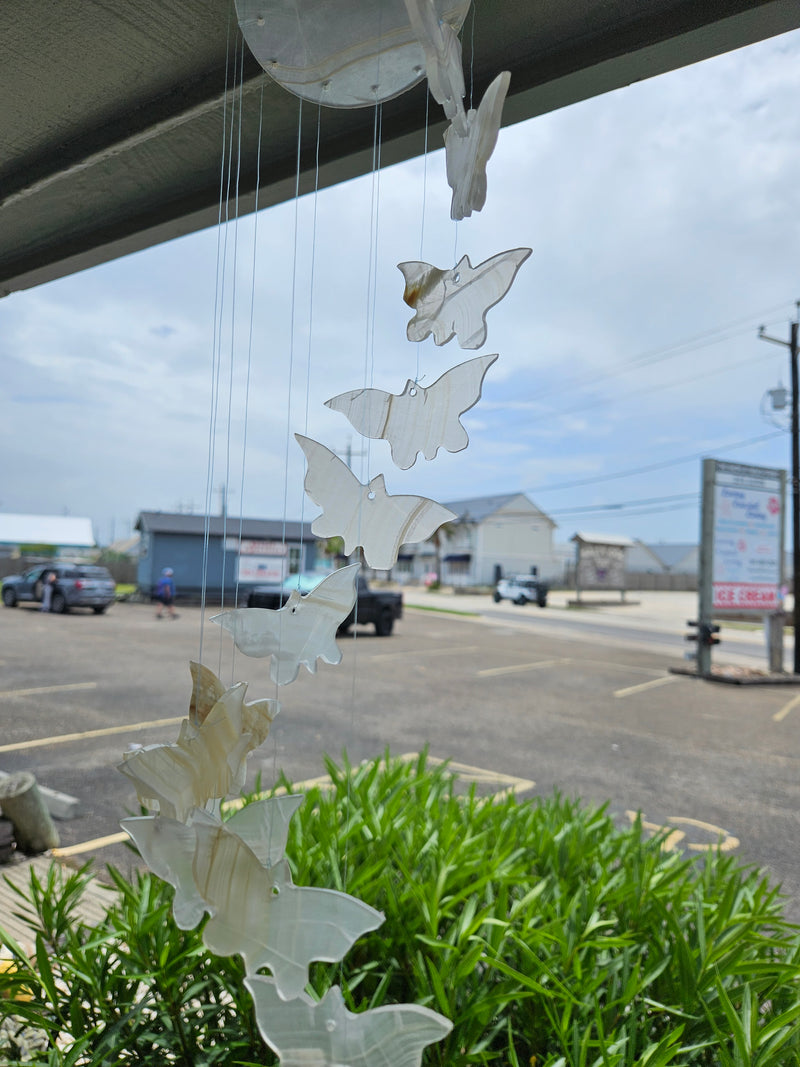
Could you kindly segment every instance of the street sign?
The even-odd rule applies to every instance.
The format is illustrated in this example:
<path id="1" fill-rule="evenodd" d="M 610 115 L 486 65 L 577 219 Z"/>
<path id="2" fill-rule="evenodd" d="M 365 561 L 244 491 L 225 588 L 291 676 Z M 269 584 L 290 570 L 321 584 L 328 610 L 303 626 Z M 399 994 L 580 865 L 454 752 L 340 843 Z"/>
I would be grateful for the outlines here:
<path id="1" fill-rule="evenodd" d="M 779 610 L 782 606 L 781 588 L 786 475 L 784 471 L 711 460 L 714 464 L 713 492 L 712 606 L 713 610 L 762 613 Z"/>
<path id="2" fill-rule="evenodd" d="M 709 626 L 715 616 L 750 614 L 766 617 L 782 609 L 785 497 L 786 471 L 777 469 L 757 467 L 705 458 L 703 464 L 701 536 L 698 594 L 698 623 Z M 697 657 L 698 674 L 707 677 L 711 669 L 711 645 L 698 640 Z"/>

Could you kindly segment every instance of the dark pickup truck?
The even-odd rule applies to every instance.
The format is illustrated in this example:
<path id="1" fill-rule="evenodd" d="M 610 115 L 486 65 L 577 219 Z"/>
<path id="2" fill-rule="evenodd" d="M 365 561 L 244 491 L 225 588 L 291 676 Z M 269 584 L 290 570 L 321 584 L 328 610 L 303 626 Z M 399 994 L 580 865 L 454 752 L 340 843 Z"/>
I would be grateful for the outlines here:
<path id="1" fill-rule="evenodd" d="M 363 577 L 359 576 L 357 580 L 357 597 L 355 607 L 339 627 L 339 633 L 346 632 L 357 622 L 358 625 L 374 625 L 376 636 L 388 636 L 392 633 L 395 620 L 402 618 L 402 594 L 389 591 L 371 590 Z M 290 579 L 281 586 L 258 586 L 252 589 L 248 595 L 247 606 L 276 610 L 286 603 L 293 587 L 298 586 L 296 579 Z M 304 575 L 298 584 L 301 592 L 306 593 L 325 576 L 323 575 Z"/>

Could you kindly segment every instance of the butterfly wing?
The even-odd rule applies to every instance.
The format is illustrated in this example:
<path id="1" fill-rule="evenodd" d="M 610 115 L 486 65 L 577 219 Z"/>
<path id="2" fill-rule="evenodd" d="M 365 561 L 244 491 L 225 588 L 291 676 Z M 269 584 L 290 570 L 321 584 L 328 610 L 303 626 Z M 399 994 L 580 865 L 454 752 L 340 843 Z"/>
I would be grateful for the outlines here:
<path id="1" fill-rule="evenodd" d="M 422 452 L 427 460 L 433 460 L 441 446 L 450 452 L 458 452 L 467 447 L 469 440 L 467 433 L 460 421 L 460 415 L 472 408 L 481 397 L 483 380 L 489 368 L 498 358 L 497 353 L 478 357 L 458 365 L 445 372 L 440 378 L 425 390 L 424 401 L 424 417 L 414 447 Z"/>
<path id="2" fill-rule="evenodd" d="M 269 935 L 262 943 L 258 952 L 251 955 L 252 966 L 247 970 L 255 971 L 266 965 L 271 969 L 281 996 L 290 999 L 299 995 L 308 981 L 308 965 L 315 960 L 334 962 L 341 960 L 360 937 L 382 925 L 385 916 L 360 900 L 347 894 L 327 889 L 293 886 L 287 868 L 283 862 L 276 872 L 277 895 L 273 895 L 270 905 Z M 279 883 L 278 872 L 285 867 L 285 876 Z"/>
<path id="3" fill-rule="evenodd" d="M 310 592 L 300 598 L 290 625 L 290 631 L 297 634 L 293 655 L 295 662 L 304 664 L 311 673 L 316 672 L 316 660 L 320 658 L 330 664 L 338 664 L 343 657 L 335 639 L 338 628 L 349 615 L 356 601 L 356 580 L 361 564 L 354 564 L 332 572 Z M 278 678 L 273 675 L 273 680 L 282 685 Z"/>
<path id="4" fill-rule="evenodd" d="M 448 333 L 441 312 L 446 293 L 444 279 L 449 272 L 420 261 L 399 262 L 398 267 L 405 277 L 404 301 L 417 312 L 407 325 L 407 337 L 409 341 L 418 342 L 426 339 L 433 331 L 435 343 L 439 345 L 446 343 L 454 335 L 452 330 Z"/>
<path id="5" fill-rule="evenodd" d="M 503 106 L 510 80 L 510 73 L 506 71 L 498 75 L 486 90 L 477 111 L 471 110 L 467 113 L 467 134 L 463 137 L 452 123 L 445 133 L 446 163 L 447 180 L 453 191 L 451 206 L 451 219 L 459 220 L 481 210 L 485 203 L 487 187 L 486 166 L 497 141 Z"/>
<path id="6" fill-rule="evenodd" d="M 424 1047 L 444 1038 L 452 1028 L 450 1021 L 428 1008 L 407 1004 L 386 1006 L 355 1014 L 346 1009 L 339 987 L 333 986 L 317 1004 L 305 994 L 287 1003 L 282 1002 L 273 982 L 266 977 L 255 975 L 244 979 L 254 1001 L 258 1027 L 264 1039 L 285 1065 L 313 1064 L 317 1067 L 337 1067 L 343 1063 L 351 1067 L 420 1067 Z"/>
<path id="7" fill-rule="evenodd" d="M 357 431 L 364 436 L 374 439 L 383 438 L 392 403 L 396 399 L 394 395 L 381 390 L 369 388 L 354 390 L 340 394 L 326 401 L 326 406 L 345 415 Z"/>
<path id="8" fill-rule="evenodd" d="M 345 552 L 348 556 L 359 544 L 358 535 L 361 507 L 369 488 L 363 485 L 352 473 L 344 462 L 322 444 L 299 434 L 294 435 L 306 455 L 307 469 L 304 484 L 306 492 L 313 502 L 323 508 L 323 513 L 312 522 L 312 532 L 321 537 L 342 536 Z"/>
<path id="9" fill-rule="evenodd" d="M 192 678 L 192 692 L 189 709 L 189 720 L 195 725 L 201 725 L 218 700 L 222 697 L 225 691 L 225 687 L 216 675 L 208 668 L 201 664 L 190 660 L 190 670 Z"/>
<path id="10" fill-rule="evenodd" d="M 212 621 L 230 633 L 238 650 L 249 657 L 264 658 L 273 654 L 280 644 L 280 631 L 281 621 L 276 610 L 261 608 L 241 608 L 227 611 L 211 617 Z"/>
<path id="11" fill-rule="evenodd" d="M 446 295 L 442 310 L 450 335 L 456 333 L 460 347 L 467 349 L 476 349 L 482 346 L 487 336 L 486 315 L 491 308 L 502 300 L 511 286 L 521 265 L 531 255 L 531 249 L 519 248 L 500 253 L 472 268 L 468 257 L 464 256 L 457 266 L 445 278 Z"/>
<path id="12" fill-rule="evenodd" d="M 390 495 L 386 492 L 383 475 L 377 475 L 368 485 L 373 497 L 366 500 L 361 521 L 361 543 L 367 564 L 375 569 L 388 570 L 395 564 L 401 544 L 425 540 L 444 522 L 453 521 L 457 518 L 455 514 L 428 498 L 410 495 Z"/>
<path id="13" fill-rule="evenodd" d="M 195 828 L 174 819 L 162 816 L 128 818 L 121 821 L 122 828 L 132 839 L 150 870 L 174 888 L 173 912 L 176 924 L 181 929 L 187 930 L 195 927 L 202 917 L 207 905 L 199 893 L 194 878 L 193 867 L 196 845 Z"/>
<path id="14" fill-rule="evenodd" d="M 287 863 L 282 860 L 268 870 L 263 866 L 254 852 L 224 824 L 215 825 L 210 821 L 195 825 L 197 844 L 193 871 L 199 893 L 211 913 L 203 932 L 204 942 L 211 952 L 222 956 L 242 954 L 248 974 L 266 966 L 270 968 L 281 996 L 288 998 L 299 995 L 308 980 L 308 967 L 312 960 L 339 961 L 359 937 L 381 924 L 383 916 L 361 901 L 335 891 L 293 886 Z"/>
<path id="15" fill-rule="evenodd" d="M 226 821 L 226 829 L 245 843 L 256 856 L 262 866 L 270 867 L 282 859 L 285 851 L 291 817 L 305 799 L 302 795 L 283 795 L 270 797 L 248 804 Z"/>
<path id="16" fill-rule="evenodd" d="M 198 794 L 196 768 L 190 755 L 178 746 L 161 744 L 142 747 L 124 755 L 123 762 L 118 765 L 118 770 L 134 783 L 140 803 L 152 810 L 154 803 L 162 815 L 183 820 L 194 805 L 204 803 L 204 798 Z"/>
<path id="17" fill-rule="evenodd" d="M 199 726 L 193 725 L 189 719 L 183 719 L 176 744 L 146 746 L 126 755 L 118 769 L 134 782 L 140 801 L 144 804 L 157 803 L 161 814 L 185 821 L 192 807 L 202 807 L 208 800 L 224 798 L 233 788 L 241 788 L 244 784 L 246 755 L 262 743 L 280 706 L 276 700 L 261 700 L 245 703 L 246 684 L 238 683 L 225 691 Z"/>
<path id="18" fill-rule="evenodd" d="M 277 685 L 287 685 L 296 679 L 300 664 L 305 664 L 310 673 L 316 673 L 316 660 L 321 657 L 326 663 L 335 664 L 341 662 L 341 653 L 334 638 L 338 627 L 348 616 L 356 600 L 355 581 L 360 564 L 355 564 L 333 572 L 304 597 L 295 589 L 285 605 L 278 610 L 262 609 L 237 609 L 214 616 L 212 620 L 231 632 L 237 647 L 243 654 L 260 657 L 271 656 L 270 676 Z"/>

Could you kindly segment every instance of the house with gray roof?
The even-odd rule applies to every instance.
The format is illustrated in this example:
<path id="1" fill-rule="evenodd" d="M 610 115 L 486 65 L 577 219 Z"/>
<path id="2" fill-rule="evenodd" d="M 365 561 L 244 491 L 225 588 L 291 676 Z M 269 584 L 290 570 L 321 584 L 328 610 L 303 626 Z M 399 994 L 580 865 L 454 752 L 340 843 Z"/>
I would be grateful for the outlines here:
<path id="1" fill-rule="evenodd" d="M 290 574 L 313 569 L 317 558 L 316 540 L 308 523 L 232 517 L 145 511 L 140 513 L 135 526 L 141 535 L 137 582 L 142 593 L 153 594 L 164 567 L 173 568 L 178 595 L 196 597 L 202 592 L 204 567 L 208 595 L 218 600 L 223 589 L 226 601 L 232 601 L 237 588 L 246 590 L 254 585 L 278 583 Z"/>
<path id="2" fill-rule="evenodd" d="M 699 547 L 697 543 L 651 543 L 647 544 L 637 539 L 627 553 L 626 567 L 629 573 L 667 573 L 689 575 L 697 575 L 699 562 Z"/>
<path id="3" fill-rule="evenodd" d="M 480 497 L 443 503 L 459 517 L 423 544 L 403 546 L 392 576 L 400 579 L 420 579 L 427 573 L 438 573 L 437 559 L 441 560 L 441 582 L 446 585 L 465 586 L 494 584 L 498 574 L 530 574 L 534 566 L 542 577 L 552 577 L 559 569 L 554 557 L 552 539 L 556 523 L 543 512 L 522 492 Z"/>

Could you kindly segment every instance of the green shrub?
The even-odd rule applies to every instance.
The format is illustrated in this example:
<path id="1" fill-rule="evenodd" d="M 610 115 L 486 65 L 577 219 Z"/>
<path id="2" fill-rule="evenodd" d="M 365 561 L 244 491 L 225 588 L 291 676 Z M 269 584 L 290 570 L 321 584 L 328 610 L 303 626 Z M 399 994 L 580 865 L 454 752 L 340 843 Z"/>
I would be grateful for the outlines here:
<path id="1" fill-rule="evenodd" d="M 341 983 L 351 1011 L 396 1002 L 423 1003 L 454 1020 L 452 1035 L 427 1050 L 424 1063 L 453 1067 L 476 1063 L 512 1067 L 661 1067 L 666 1064 L 730 1067 L 789 1067 L 800 1064 L 798 983 L 800 951 L 799 931 L 782 919 L 779 894 L 756 872 L 740 869 L 729 855 L 710 854 L 700 862 L 662 851 L 660 839 L 643 840 L 639 825 L 618 829 L 607 812 L 560 797 L 521 803 L 512 796 L 489 801 L 464 788 L 444 767 L 427 767 L 424 755 L 414 764 L 388 759 L 353 767 L 327 762 L 332 788 L 310 790 L 291 824 L 287 853 L 296 882 L 345 890 L 385 912 L 384 926 L 360 940 L 340 965 L 313 965 L 311 983 L 319 996 L 333 983 Z M 100 926 L 88 929 L 74 919 L 73 909 L 87 874 L 71 875 L 60 891 L 54 875 L 46 886 L 32 882 L 38 952 L 31 966 L 18 954 L 18 972 L 0 978 L 10 995 L 28 988 L 31 1001 L 0 1001 L 0 1010 L 74 1043 L 70 1052 L 51 1049 L 49 1063 L 224 1064 L 274 1063 L 256 1032 L 239 960 L 210 958 L 196 931 L 177 931 L 169 912 L 172 891 L 148 873 L 128 882 L 112 871 L 119 897 Z"/>

